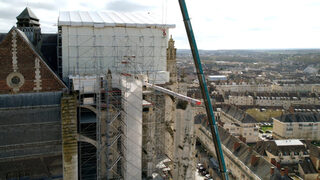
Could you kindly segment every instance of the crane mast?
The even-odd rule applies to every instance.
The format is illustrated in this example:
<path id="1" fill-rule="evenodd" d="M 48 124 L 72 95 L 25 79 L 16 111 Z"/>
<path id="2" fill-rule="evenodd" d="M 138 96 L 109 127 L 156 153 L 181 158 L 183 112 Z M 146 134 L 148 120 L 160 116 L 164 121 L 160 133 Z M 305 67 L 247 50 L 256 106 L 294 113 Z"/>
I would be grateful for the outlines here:
<path id="1" fill-rule="evenodd" d="M 193 57 L 195 66 L 196 69 L 199 82 L 201 91 L 206 109 L 207 117 L 208 117 L 208 121 L 212 135 L 213 142 L 215 146 L 215 149 L 222 177 L 223 180 L 228 180 L 228 176 L 225 163 L 220 140 L 217 123 L 216 123 L 210 98 L 205 78 L 202 67 L 200 58 L 195 39 L 187 9 L 186 5 L 185 0 L 179 0 L 179 3 L 183 18 L 189 42 Z"/>

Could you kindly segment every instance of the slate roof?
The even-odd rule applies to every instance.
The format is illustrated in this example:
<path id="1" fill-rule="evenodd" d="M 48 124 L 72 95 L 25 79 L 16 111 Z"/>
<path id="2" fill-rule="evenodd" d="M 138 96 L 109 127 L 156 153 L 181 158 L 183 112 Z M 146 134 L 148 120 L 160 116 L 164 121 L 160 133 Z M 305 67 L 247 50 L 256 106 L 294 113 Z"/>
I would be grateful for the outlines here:
<path id="1" fill-rule="evenodd" d="M 39 93 L 4 94 L 0 94 L 0 124 L 1 128 L 0 135 L 0 159 L 3 159 L 22 156 L 31 156 L 41 154 L 45 154 L 47 155 L 52 153 L 57 154 L 61 154 L 61 110 L 60 103 L 62 92 L 41 92 Z M 11 146 L 9 151 L 4 147 Z"/>
<path id="2" fill-rule="evenodd" d="M 258 123 L 255 118 L 254 118 L 250 115 L 248 114 L 244 111 L 234 106 L 225 105 L 227 106 L 223 106 L 221 110 L 227 114 L 231 116 L 239 121 L 243 123 Z"/>
<path id="3" fill-rule="evenodd" d="M 39 50 L 40 48 L 40 53 L 43 58 L 54 72 L 57 72 L 57 34 L 41 34 L 41 38 L 40 45 Z"/>
<path id="4" fill-rule="evenodd" d="M 207 118 L 206 114 L 197 114 L 194 118 L 194 124 L 201 124 L 201 123 L 206 121 L 207 119 Z"/>
<path id="5" fill-rule="evenodd" d="M 49 147 L 45 146 L 40 148 L 50 148 L 55 149 L 60 151 L 60 153 L 59 154 L 55 153 L 49 155 L 51 156 L 36 156 L 36 155 L 28 159 L 22 158 L 18 160 L 12 161 L 1 161 L 0 164 L 0 179 L 8 179 L 8 174 L 11 180 L 12 179 L 63 179 L 62 175 L 63 169 L 62 158 L 62 154 L 61 152 L 62 148 L 61 144 Z M 24 174 L 23 175 L 18 173 L 17 175 L 12 175 L 15 174 L 11 172 L 28 172 Z M 43 172 L 45 172 L 50 172 L 47 174 Z M 28 175 L 32 177 L 27 177 Z"/>
<path id="6" fill-rule="evenodd" d="M 0 42 L 4 39 L 7 34 L 8 33 L 0 33 Z"/>
<path id="7" fill-rule="evenodd" d="M 270 168 L 274 166 L 265 159 L 262 157 L 260 157 L 256 164 L 252 165 L 251 162 L 251 158 L 253 155 L 258 156 L 260 155 L 247 145 L 234 136 L 233 136 L 226 130 L 221 127 L 219 127 L 219 131 L 220 137 L 222 144 L 226 147 L 243 163 L 252 171 L 258 176 L 262 179 L 266 179 L 271 176 L 270 175 Z M 234 146 L 235 143 L 240 143 L 240 144 L 239 148 L 235 149 Z"/>
<path id="8" fill-rule="evenodd" d="M 300 140 L 307 145 L 307 147 L 309 150 L 310 157 L 314 157 L 320 159 L 320 150 L 317 146 L 313 144 L 311 140 Z"/>
<path id="9" fill-rule="evenodd" d="M 318 173 L 311 160 L 309 157 L 306 157 L 304 161 L 303 162 L 299 164 L 306 175 L 307 174 L 314 174 Z"/>
<path id="10" fill-rule="evenodd" d="M 271 178 L 270 171 L 271 167 L 276 167 L 270 163 L 265 159 L 261 156 L 258 161 L 253 165 L 251 164 L 251 160 L 252 156 L 260 156 L 257 152 L 234 136 L 229 133 L 228 131 L 223 128 L 219 126 L 218 129 L 220 137 L 221 142 L 225 147 L 229 149 L 230 152 L 235 156 L 253 172 L 262 179 L 269 179 Z M 210 131 L 208 126 L 203 121 L 202 126 L 205 128 Z M 235 144 L 239 144 L 238 148 L 234 148 Z"/>
<path id="11" fill-rule="evenodd" d="M 257 142 L 254 148 L 258 153 L 264 156 L 266 156 L 266 151 L 267 151 L 276 156 L 278 156 L 280 152 L 285 156 L 289 156 L 291 152 L 298 153 L 298 154 L 302 151 L 304 154 L 308 154 L 307 149 L 304 145 L 299 145 L 277 146 L 277 145 L 274 140 L 272 141 L 261 141 Z"/>
<path id="12" fill-rule="evenodd" d="M 22 107 L 39 106 L 58 105 L 60 105 L 60 102 L 62 94 L 61 92 L 43 92 L 41 93 L 27 93 L 13 94 L 15 95 L 9 94 L 1 94 L 0 97 L 0 109 L 3 108 L 11 108 Z"/>
<path id="13" fill-rule="evenodd" d="M 282 176 L 281 175 L 280 173 L 274 173 L 270 178 L 270 180 L 293 180 L 293 179 L 286 175 Z M 278 169 L 277 172 L 279 172 Z"/>
<path id="14" fill-rule="evenodd" d="M 19 21 L 19 19 L 28 19 L 39 20 L 37 17 L 32 11 L 29 7 L 27 7 L 16 17 Z"/>
<path id="15" fill-rule="evenodd" d="M 300 112 L 299 113 L 285 114 L 275 118 L 276 119 L 282 122 L 290 123 L 295 122 L 320 122 L 320 113 Z"/>
<path id="16" fill-rule="evenodd" d="M 40 50 L 40 52 L 36 49 L 39 54 L 40 55 L 42 56 L 44 60 L 50 67 L 54 72 L 57 72 L 57 34 L 50 34 L 42 33 L 41 35 L 41 39 L 38 45 Z M 0 33 L 0 44 L 3 39 L 4 39 L 7 34 L 8 33 Z"/>

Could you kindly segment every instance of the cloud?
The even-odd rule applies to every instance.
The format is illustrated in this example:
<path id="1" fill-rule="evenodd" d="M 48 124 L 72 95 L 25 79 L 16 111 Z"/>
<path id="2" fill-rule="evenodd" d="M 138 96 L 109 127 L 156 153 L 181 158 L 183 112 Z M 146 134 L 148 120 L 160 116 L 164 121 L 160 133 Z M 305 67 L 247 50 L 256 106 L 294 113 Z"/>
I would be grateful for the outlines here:
<path id="1" fill-rule="evenodd" d="M 255 28 L 249 28 L 248 31 L 265 31 L 266 29 L 258 27 L 253 27 Z"/>
<path id="2" fill-rule="evenodd" d="M 58 4 L 53 2 L 32 2 L 30 3 L 29 1 L 28 6 L 28 7 L 32 8 L 39 9 L 52 10 L 50 11 L 54 10 L 57 10 L 58 8 Z M 59 5 L 61 6 L 60 2 Z"/>
<path id="3" fill-rule="evenodd" d="M 188 0 L 187 4 L 197 42 L 199 49 L 232 49 L 255 48 L 274 48 L 319 47 L 320 37 L 320 25 L 318 19 L 319 0 L 308 0 L 307 2 L 299 0 L 262 0 L 257 2 L 250 0 L 230 0 L 226 1 L 214 0 L 211 1 L 201 0 L 194 1 Z M 57 22 L 59 11 L 98 11 L 111 10 L 121 12 L 146 11 L 152 13 L 160 19 L 162 14 L 162 22 L 176 24 L 176 28 L 169 31 L 173 36 L 176 41 L 176 48 L 189 48 L 187 37 L 182 19 L 179 5 L 177 1 L 123 0 L 93 1 L 83 0 L 30 0 L 26 1 L 16 0 L 0 0 L 0 32 L 8 32 L 12 26 L 16 24 L 16 18 L 24 9 L 28 5 L 40 20 L 42 32 L 56 32 L 58 27 L 54 26 Z"/>
<path id="4" fill-rule="evenodd" d="M 0 19 L 6 20 L 6 21 L 8 20 L 15 19 L 15 17 L 19 15 L 20 12 L 19 11 L 15 9 L 1 8 L 0 9 L 1 13 L 0 14 Z"/>
<path id="5" fill-rule="evenodd" d="M 117 0 L 107 3 L 106 8 L 106 9 L 116 11 L 125 12 L 142 11 L 146 11 L 156 8 L 152 6 L 147 6 L 136 3 L 131 2 L 127 0 Z"/>
<path id="6" fill-rule="evenodd" d="M 275 16 L 266 16 L 268 17 L 264 17 L 265 22 L 266 21 L 270 21 L 275 20 L 278 18 Z"/>
<path id="7" fill-rule="evenodd" d="M 225 17 L 224 19 L 228 21 L 235 22 L 237 21 L 236 18 L 232 17 Z"/>

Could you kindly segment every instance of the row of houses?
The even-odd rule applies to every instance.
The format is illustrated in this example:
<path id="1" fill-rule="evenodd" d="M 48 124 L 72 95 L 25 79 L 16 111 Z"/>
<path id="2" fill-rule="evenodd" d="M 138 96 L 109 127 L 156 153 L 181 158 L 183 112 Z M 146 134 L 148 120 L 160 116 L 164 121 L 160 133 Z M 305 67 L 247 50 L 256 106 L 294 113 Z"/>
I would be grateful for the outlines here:
<path id="1" fill-rule="evenodd" d="M 266 142 L 260 141 L 254 146 L 254 150 L 258 152 L 262 156 L 278 168 L 280 169 L 283 168 L 287 175 L 293 176 L 298 176 L 306 180 L 312 180 L 319 179 L 319 149 L 308 141 L 308 142 L 296 139 L 282 139 L 284 140 L 264 141 Z"/>
<path id="2" fill-rule="evenodd" d="M 268 96 L 268 93 L 263 96 L 254 95 L 234 94 L 233 92 L 233 95 L 228 95 L 224 100 L 226 104 L 230 104 L 244 106 L 253 106 L 274 107 L 283 107 L 284 109 L 288 109 L 292 106 L 295 105 L 320 105 L 320 97 L 316 94 L 309 94 L 305 96 L 292 96 L 289 94 L 281 96 Z"/>
<path id="3" fill-rule="evenodd" d="M 290 139 L 295 138 L 309 140 L 320 140 L 320 113 L 316 112 L 294 112 L 292 113 L 282 114 L 281 116 L 272 118 L 273 124 L 273 137 L 277 139 Z M 255 118 L 248 114 L 244 111 L 232 105 L 225 105 L 218 109 L 216 115 L 218 120 L 223 128 L 230 132 L 234 136 L 238 137 L 247 143 L 254 143 L 259 141 L 259 131 L 258 122 Z"/>
<path id="4" fill-rule="evenodd" d="M 311 180 L 320 178 L 319 175 L 319 165 L 320 152 L 318 147 L 312 144 L 310 140 L 298 140 L 301 139 L 308 139 L 299 134 L 295 137 L 280 137 L 275 135 L 278 131 L 275 123 L 273 132 L 275 137 L 280 140 L 262 141 L 258 138 L 257 123 L 254 119 L 240 110 L 233 106 L 226 106 L 216 113 L 217 119 L 219 122 L 219 132 L 227 167 L 229 169 L 230 175 L 237 179 L 293 179 L 297 179 L 301 178 Z M 195 122 L 198 125 L 196 135 L 201 144 L 215 157 L 214 147 L 211 138 L 211 134 L 205 121 L 205 116 L 198 117 Z M 255 167 L 256 162 L 260 168 L 264 168 L 264 172 L 270 172 L 270 174 L 261 174 L 258 168 Z M 291 118 L 290 114 L 279 117 L 278 120 Z M 248 132 L 254 133 L 251 136 Z M 246 144 L 251 143 L 251 147 Z M 274 122 L 278 121 L 275 117 Z M 303 130 L 307 132 L 309 130 Z"/>
<path id="5" fill-rule="evenodd" d="M 320 85 L 318 84 L 294 84 L 290 85 L 266 84 L 256 85 L 242 84 L 236 85 L 216 85 L 216 89 L 221 93 L 226 92 L 243 92 L 241 93 L 248 92 L 312 92 L 316 93 L 320 92 Z"/>

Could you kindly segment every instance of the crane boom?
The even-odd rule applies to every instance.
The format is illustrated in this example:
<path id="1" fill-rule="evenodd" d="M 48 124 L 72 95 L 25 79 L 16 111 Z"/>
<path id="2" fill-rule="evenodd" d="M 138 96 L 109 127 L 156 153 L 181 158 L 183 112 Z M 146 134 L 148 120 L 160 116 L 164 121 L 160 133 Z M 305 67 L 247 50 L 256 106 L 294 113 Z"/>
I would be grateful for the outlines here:
<path id="1" fill-rule="evenodd" d="M 164 93 L 167 94 L 171 95 L 176 98 L 190 102 L 192 104 L 197 105 L 201 105 L 201 101 L 200 100 L 189 97 L 175 92 L 168 89 L 164 88 L 163 87 L 152 84 L 145 82 L 146 86 L 152 88 L 156 90 Z"/>
<path id="2" fill-rule="evenodd" d="M 195 39 L 192 28 L 187 9 L 186 5 L 185 0 L 179 0 L 179 3 L 183 18 L 187 34 L 194 61 L 195 67 L 196 69 L 199 82 L 201 91 L 206 109 L 208 120 L 212 135 L 213 142 L 215 146 L 215 149 L 222 177 L 223 180 L 228 180 L 228 176 L 224 159 L 223 155 L 222 148 L 218 131 L 218 127 L 214 116 L 213 109 L 210 98 L 205 78 L 202 67 L 200 58 Z"/>

